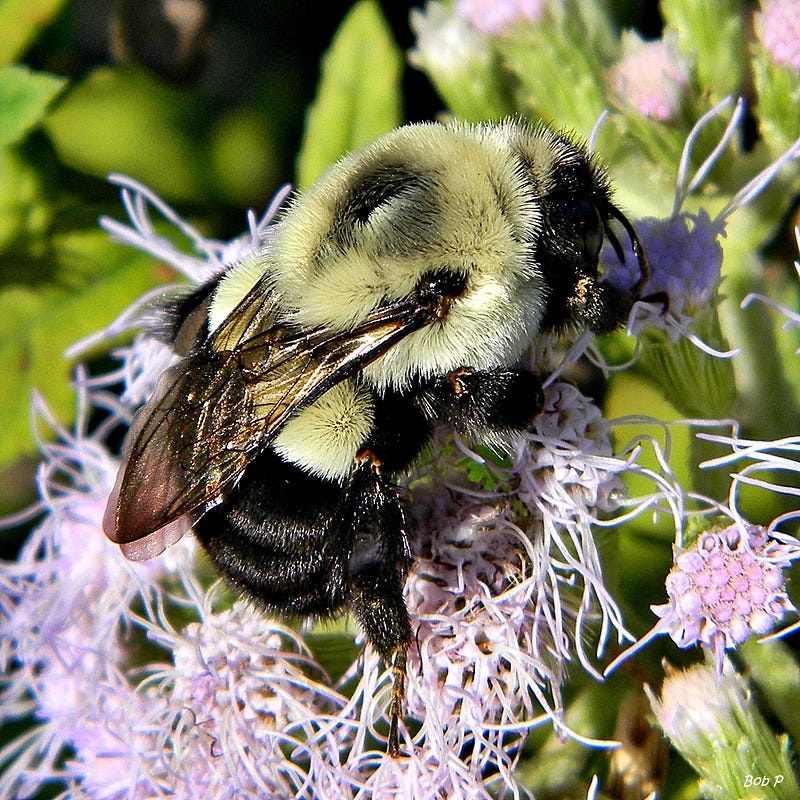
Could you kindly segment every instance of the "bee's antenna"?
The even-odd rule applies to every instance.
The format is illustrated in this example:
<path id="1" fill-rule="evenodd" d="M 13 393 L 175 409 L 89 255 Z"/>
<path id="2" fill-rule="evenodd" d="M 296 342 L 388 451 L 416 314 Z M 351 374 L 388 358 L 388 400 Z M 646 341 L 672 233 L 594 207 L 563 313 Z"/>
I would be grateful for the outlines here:
<path id="1" fill-rule="evenodd" d="M 620 242 L 610 225 L 606 224 L 605 229 L 605 234 L 611 245 L 620 263 L 624 264 L 625 260 L 624 253 Z"/>
<path id="2" fill-rule="evenodd" d="M 633 252 L 637 259 L 640 270 L 640 278 L 631 289 L 631 294 L 636 298 L 640 298 L 643 287 L 648 283 L 651 273 L 649 264 L 641 241 L 632 225 L 622 212 L 612 205 L 609 209 L 610 214 L 621 223 L 627 234 L 631 243 Z M 618 246 L 620 242 L 615 243 L 614 238 L 610 237 L 609 238 L 615 250 L 619 256 Z"/>

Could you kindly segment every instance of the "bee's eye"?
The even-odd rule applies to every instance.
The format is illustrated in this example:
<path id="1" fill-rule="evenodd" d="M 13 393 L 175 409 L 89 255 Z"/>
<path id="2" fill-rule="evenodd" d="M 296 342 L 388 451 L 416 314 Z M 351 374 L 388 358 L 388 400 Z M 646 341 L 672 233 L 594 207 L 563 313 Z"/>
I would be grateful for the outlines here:
<path id="1" fill-rule="evenodd" d="M 586 263 L 596 264 L 604 239 L 604 227 L 602 219 L 598 210 L 594 203 L 584 198 L 580 198 L 570 201 L 570 216 L 579 237 L 580 246 Z"/>

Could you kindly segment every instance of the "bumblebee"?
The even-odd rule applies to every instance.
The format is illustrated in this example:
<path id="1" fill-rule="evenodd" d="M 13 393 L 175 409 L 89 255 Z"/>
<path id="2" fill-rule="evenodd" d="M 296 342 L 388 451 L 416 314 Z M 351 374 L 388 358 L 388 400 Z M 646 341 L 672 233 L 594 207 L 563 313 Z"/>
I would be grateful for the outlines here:
<path id="1" fill-rule="evenodd" d="M 418 124 L 403 126 L 345 157 L 291 201 L 264 245 L 208 284 L 168 303 L 167 337 L 182 358 L 163 374 L 151 399 L 138 411 L 127 437 L 122 466 L 103 521 L 106 533 L 132 559 L 152 558 L 191 528 L 222 576 L 267 611 L 299 616 L 325 616 L 349 608 L 380 657 L 393 668 L 388 752 L 397 757 L 407 651 L 413 635 L 402 591 L 411 564 L 408 517 L 398 485 L 441 422 L 477 441 L 493 441 L 526 428 L 542 409 L 542 385 L 535 372 L 519 367 L 522 355 L 538 337 L 577 328 L 607 334 L 626 320 L 650 275 L 635 229 L 613 203 L 607 175 L 584 147 L 544 126 L 511 120 L 496 125 Z M 605 238 L 623 258 L 612 224 L 615 220 L 629 237 L 641 271 L 637 283 L 624 292 L 601 281 L 597 262 Z"/>

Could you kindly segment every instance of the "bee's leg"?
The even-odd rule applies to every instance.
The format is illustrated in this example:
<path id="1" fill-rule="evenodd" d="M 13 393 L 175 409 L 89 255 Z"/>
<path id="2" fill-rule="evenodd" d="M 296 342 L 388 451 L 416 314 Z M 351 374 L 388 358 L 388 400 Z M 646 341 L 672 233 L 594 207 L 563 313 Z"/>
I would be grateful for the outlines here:
<path id="1" fill-rule="evenodd" d="M 410 560 L 407 519 L 397 489 L 381 474 L 381 462 L 372 450 L 362 447 L 346 489 L 338 517 L 342 541 L 351 543 L 345 574 L 348 593 L 348 605 L 370 642 L 384 662 L 393 668 L 393 685 L 389 711 L 390 723 L 387 752 L 395 758 L 399 753 L 398 725 L 404 696 L 407 651 L 411 640 L 411 628 L 403 596 L 404 579 Z"/>
<path id="2" fill-rule="evenodd" d="M 517 431 L 525 429 L 543 409 L 544 397 L 540 379 L 532 372 L 516 369 L 500 369 L 480 371 L 464 367 L 445 376 L 433 379 L 421 387 L 417 402 L 426 415 L 453 425 L 460 434 L 488 429 Z"/>

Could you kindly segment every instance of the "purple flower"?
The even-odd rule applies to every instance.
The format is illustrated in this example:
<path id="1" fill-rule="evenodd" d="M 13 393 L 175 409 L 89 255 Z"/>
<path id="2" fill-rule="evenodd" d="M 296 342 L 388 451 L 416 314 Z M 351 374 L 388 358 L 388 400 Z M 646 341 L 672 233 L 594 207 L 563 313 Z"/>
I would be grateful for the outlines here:
<path id="1" fill-rule="evenodd" d="M 648 218 L 638 221 L 636 225 L 637 233 L 645 244 L 647 255 L 652 269 L 651 278 L 645 290 L 647 294 L 657 294 L 664 291 L 669 298 L 669 313 L 678 318 L 694 315 L 708 306 L 715 297 L 721 280 L 723 250 L 719 240 L 724 231 L 724 226 L 713 220 L 702 208 L 696 215 L 684 212 L 665 219 Z M 624 280 L 636 280 L 632 272 Z"/>
<path id="2" fill-rule="evenodd" d="M 620 612 L 605 587 L 593 529 L 601 512 L 639 513 L 676 489 L 636 465 L 637 452 L 626 457 L 615 456 L 610 443 L 610 426 L 595 405 L 568 383 L 554 383 L 547 388 L 544 412 L 515 444 L 513 466 L 500 468 L 460 444 L 444 439 L 429 469 L 433 475 L 411 481 L 415 566 L 407 582 L 406 596 L 417 644 L 409 653 L 407 717 L 416 718 L 413 752 L 438 764 L 442 792 L 464 780 L 493 774 L 513 786 L 512 760 L 530 728 L 549 721 L 562 734 L 587 742 L 564 725 L 562 691 L 568 665 L 576 660 L 591 674 L 599 676 L 587 648 L 592 641 L 599 653 L 611 631 L 626 637 Z M 628 470 L 657 481 L 658 489 L 652 496 L 627 501 L 620 475 Z M 478 487 L 466 479 L 477 461 L 491 476 Z M 462 754 L 458 763 L 451 760 L 453 751 Z"/>
<path id="3" fill-rule="evenodd" d="M 42 403 L 37 400 L 38 413 L 55 429 L 61 440 L 40 443 L 46 457 L 37 476 L 44 516 L 15 563 L 3 565 L 0 582 L 2 690 L 4 699 L 0 722 L 31 715 L 36 725 L 3 749 L 0 796 L 27 797 L 54 780 L 81 787 L 73 796 L 147 798 L 168 794 L 184 797 L 294 797 L 303 795 L 304 787 L 337 766 L 332 760 L 353 726 L 342 711 L 346 701 L 333 689 L 297 635 L 243 602 L 218 612 L 219 591 L 203 589 L 194 576 L 196 547 L 190 537 L 170 548 L 164 557 L 142 564 L 129 562 L 102 534 L 101 521 L 118 464 L 98 438 L 87 435 L 82 414 L 73 433 L 58 426 Z M 180 607 L 180 618 L 198 618 L 176 630 L 169 618 Z"/>
<path id="4" fill-rule="evenodd" d="M 147 623 L 148 636 L 171 652 L 173 664 L 149 667 L 150 676 L 143 684 L 149 694 L 169 701 L 169 718 L 164 721 L 171 734 L 163 745 L 163 765 L 159 766 L 162 781 L 181 796 L 194 792 L 199 796 L 224 797 L 231 793 L 239 798 L 316 796 L 308 787 L 323 784 L 327 773 L 335 770 L 335 757 L 350 731 L 341 712 L 346 700 L 328 686 L 329 681 L 296 633 L 263 615 L 261 611 L 244 602 L 236 602 L 229 610 L 215 611 L 217 593 L 200 594 L 199 620 L 178 631 L 170 630 L 165 620 L 153 619 Z M 190 597 L 200 589 L 188 583 Z"/>
<path id="5" fill-rule="evenodd" d="M 657 635 L 668 634 L 679 647 L 686 648 L 699 645 L 708 649 L 713 655 L 721 672 L 724 650 L 734 648 L 753 636 L 764 636 L 781 620 L 786 612 L 795 610 L 786 593 L 784 571 L 800 554 L 799 543 L 774 538 L 762 527 L 734 521 L 725 528 L 704 531 L 690 548 L 675 547 L 673 568 L 667 576 L 666 585 L 669 603 L 651 608 L 660 620 L 649 633 L 615 660 L 606 670 L 606 674 Z"/>
<path id="6" fill-rule="evenodd" d="M 9 761 L 0 782 L 0 796 L 24 796 L 49 780 L 96 780 L 104 786 L 102 796 L 113 796 L 113 786 L 137 796 L 138 779 L 132 754 L 141 727 L 149 725 L 155 707 L 136 696 L 120 668 L 127 657 L 127 637 L 133 623 L 132 607 L 137 603 L 150 604 L 158 579 L 191 560 L 192 542 L 177 547 L 166 560 L 146 565 L 130 565 L 101 534 L 101 520 L 118 465 L 99 438 L 85 433 L 89 394 L 83 389 L 75 432 L 61 428 L 38 397 L 34 405 L 37 413 L 59 437 L 53 444 L 39 437 L 45 459 L 36 476 L 41 500 L 35 511 L 44 512 L 44 518 L 28 539 L 16 563 L 3 565 L 0 598 L 3 620 L 0 648 L 4 702 L 0 719 L 5 721 L 31 713 L 39 724 L 10 745 L 2 756 Z M 75 750 L 75 756 L 60 765 L 64 749 Z"/>
<path id="7" fill-rule="evenodd" d="M 800 510 L 794 510 L 777 517 L 767 528 L 749 523 L 738 511 L 738 495 L 741 485 L 755 486 L 768 492 L 798 497 L 800 493 L 793 482 L 779 483 L 775 476 L 784 473 L 800 473 L 800 437 L 790 437 L 775 441 L 742 440 L 735 429 L 730 436 L 698 432 L 699 439 L 730 447 L 731 453 L 700 463 L 701 469 L 744 463 L 740 470 L 732 474 L 727 508 L 710 500 L 710 514 L 723 513 L 730 521 L 728 525 L 710 528 L 700 534 L 691 547 L 684 546 L 679 537 L 674 549 L 673 568 L 665 579 L 669 603 L 651 607 L 660 621 L 637 642 L 618 656 L 605 670 L 606 675 L 657 636 L 667 634 L 682 648 L 700 645 L 712 653 L 720 670 L 725 649 L 734 648 L 753 636 L 761 637 L 763 641 L 797 630 L 799 622 L 767 637 L 787 612 L 796 611 L 786 592 L 784 570 L 800 558 L 800 541 L 780 531 L 779 527 L 800 518 Z"/>
<path id="8" fill-rule="evenodd" d="M 569 644 L 559 640 L 560 653 L 551 655 L 552 633 L 542 616 L 545 608 L 537 594 L 547 594 L 539 576 L 534 579 L 530 565 L 531 549 L 527 535 L 511 522 L 506 504 L 488 505 L 451 497 L 446 508 L 436 508 L 427 521 L 417 523 L 415 568 L 408 581 L 406 595 L 416 633 L 417 646 L 411 648 L 407 699 L 408 713 L 422 724 L 415 743 L 455 781 L 466 764 L 473 782 L 511 772 L 513 754 L 534 719 L 562 724 L 561 688 L 565 665 L 562 657 Z M 443 492 L 440 486 L 435 497 L 414 496 L 417 514 L 431 502 L 440 506 Z M 461 764 L 449 763 L 453 751 L 461 754 Z"/>
<path id="9" fill-rule="evenodd" d="M 800 156 L 800 140 L 796 141 L 785 153 L 746 185 L 713 217 L 703 208 L 694 214 L 681 210 L 686 199 L 699 188 L 738 130 L 744 115 L 744 102 L 739 100 L 724 135 L 691 179 L 687 174 L 693 148 L 706 125 L 720 114 L 732 101 L 728 98 L 715 106 L 700 119 L 687 138 L 678 172 L 678 177 L 672 215 L 664 219 L 648 218 L 636 221 L 634 225 L 647 253 L 651 268 L 651 279 L 642 291 L 644 296 L 663 292 L 667 293 L 669 305 L 665 314 L 659 304 L 643 303 L 637 305 L 629 323 L 629 333 L 639 333 L 647 327 L 664 329 L 673 341 L 685 336 L 704 349 L 709 350 L 691 330 L 691 323 L 696 316 L 715 302 L 722 275 L 723 250 L 720 241 L 724 237 L 728 218 L 759 195 L 786 164 Z M 631 286 L 638 277 L 638 265 L 627 243 L 625 262 L 621 265 L 609 245 L 602 252 L 602 263 L 607 281 L 621 289 Z"/>
<path id="10" fill-rule="evenodd" d="M 716 649 L 734 647 L 754 635 L 767 634 L 787 611 L 794 610 L 785 591 L 783 570 L 791 564 L 791 556 L 787 546 L 769 538 L 762 527 L 749 526 L 743 530 L 735 523 L 719 531 L 702 533 L 693 547 L 685 551 L 676 550 L 673 568 L 665 582 L 671 603 L 652 609 L 661 619 L 671 621 L 670 637 L 683 649 L 698 644 Z"/>

